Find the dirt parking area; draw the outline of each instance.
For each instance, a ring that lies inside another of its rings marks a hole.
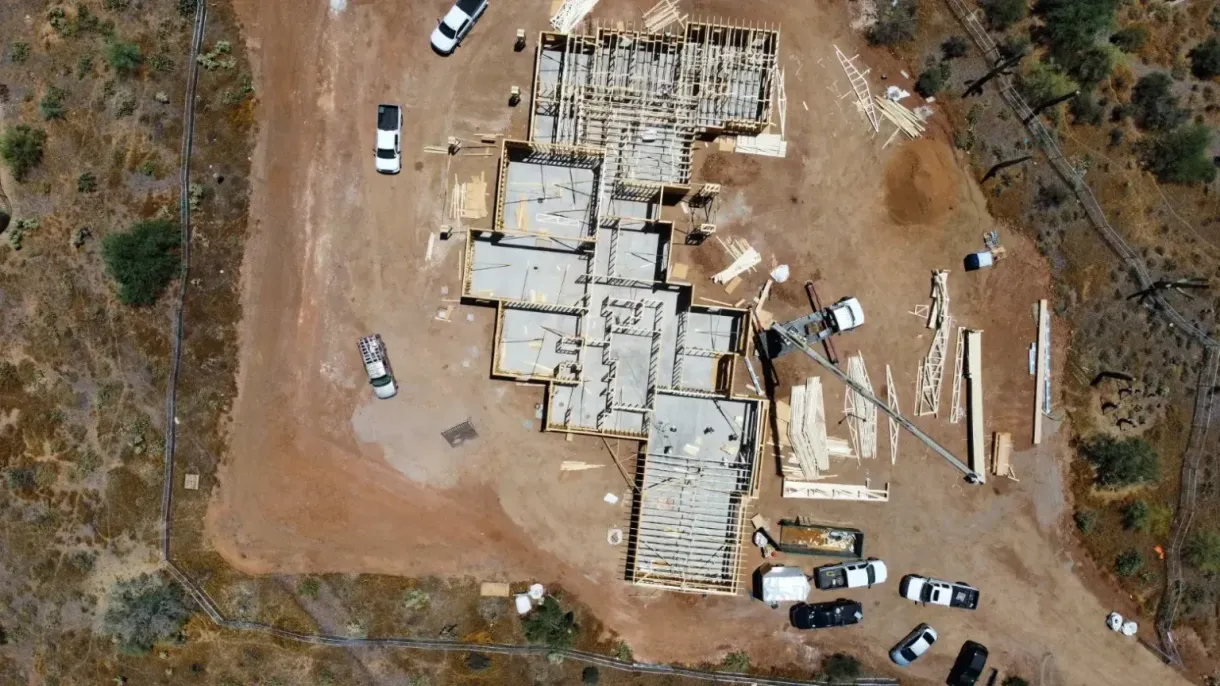
[[[940,680],[967,637],[990,646],[995,667],[1049,684],[1162,684],[1178,678],[1147,651],[1105,629],[1106,608],[1078,581],[1062,535],[1065,465],[1057,440],[1029,451],[1033,382],[1026,369],[1026,346],[1035,337],[1031,305],[1049,292],[1049,276],[1032,243],[999,226],[1010,257],[989,272],[963,275],[960,261],[995,225],[942,130],[924,142],[883,144],[890,128],[875,137],[856,112],[832,44],[852,53],[863,46],[844,4],[767,3],[749,18],[779,23],[787,79],[789,156],[783,160],[697,150],[695,179],[723,182],[717,231],[749,240],[765,257],[791,265],[795,278],[774,290],[770,309],[781,319],[805,312],[802,280],[816,277],[826,298],[856,295],[867,309],[867,326],[839,340],[840,353],[861,350],[878,389],[890,363],[904,411],[913,408],[917,364],[931,336],[908,310],[927,299],[931,269],[950,269],[951,310],[963,325],[984,330],[987,429],[1013,432],[1019,481],[973,486],[906,434],[895,466],[889,466],[884,421],[880,425],[882,459],[833,465],[838,482],[891,484],[887,505],[781,500],[773,455],[768,454],[757,511],[771,518],[802,515],[865,529],[868,555],[886,558],[894,580],[858,594],[869,616],[859,627],[813,634],[793,631],[782,614],[748,599],[647,594],[623,582],[622,549],[606,544],[607,529],[629,523],[628,506],[603,503],[606,492],[626,496],[630,489],[609,458],[631,453],[629,444],[539,432],[542,388],[490,379],[493,310],[458,306],[447,322],[433,317],[460,292],[460,240],[428,242],[444,221],[446,181],[495,176],[496,157],[428,155],[423,147],[486,132],[524,139],[528,106],[507,106],[510,85],[529,91],[533,51],[513,52],[516,28],[533,36],[546,26],[546,2],[496,2],[454,57],[437,58],[426,41],[444,0],[409,3],[238,1],[254,64],[262,127],[254,162],[251,240],[243,267],[244,313],[239,397],[233,409],[231,446],[208,517],[209,540],[235,568],[254,573],[366,572],[559,582],[648,661],[717,662],[728,650],[749,650],[756,664],[818,664],[821,655],[847,649],[884,672],[888,647],[922,620],[938,628],[944,644],[905,673]],[[897,576],[910,572],[969,581],[983,590],[977,612],[917,607],[897,597]],[[396,178],[376,175],[371,158],[375,106],[382,101],[405,105],[404,170]],[[376,330],[386,340],[401,388],[397,399],[377,402],[365,384],[354,340]],[[734,300],[699,276],[728,264],[720,249],[710,244],[688,255],[700,296]],[[958,455],[965,454],[965,425],[928,417],[919,424]],[[595,17],[635,21],[646,2],[601,1]],[[785,386],[817,371],[810,361],[792,355],[777,366]],[[454,449],[440,433],[469,419],[479,436]],[[910,89],[886,55],[865,53],[874,72]],[[697,2],[696,15],[742,16],[732,2]],[[826,380],[828,417],[837,421],[844,398],[836,382]],[[559,472],[564,459],[607,464],[583,472]],[[762,286],[761,270],[738,293]]]

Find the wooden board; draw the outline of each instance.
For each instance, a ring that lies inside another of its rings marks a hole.
[[[511,592],[509,583],[493,582],[481,582],[480,595],[484,597],[510,597]]]
[[[965,338],[966,342],[966,372],[969,383],[968,425],[969,443],[969,467],[977,476],[981,484],[986,482],[986,454],[984,434],[983,395],[981,364],[982,355],[981,348],[981,330],[967,330]]]
[[[1033,432],[1033,445],[1039,445],[1042,440],[1043,409],[1045,400],[1046,358],[1045,345],[1048,301],[1043,299],[1038,302],[1038,320],[1035,359],[1036,374],[1035,379],[1035,394]]]
[[[1001,476],[1010,476],[1012,470],[1010,461],[1012,450],[1012,437],[1010,433],[1002,432],[995,433],[994,460],[994,474]]]

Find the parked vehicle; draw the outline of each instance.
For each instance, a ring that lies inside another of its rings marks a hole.
[[[431,44],[435,51],[443,55],[448,55],[452,53],[470,31],[474,24],[482,15],[488,7],[488,0],[457,0],[456,4],[452,7],[440,21],[431,36]]]
[[[401,170],[401,134],[403,121],[402,108],[396,105],[383,104],[378,106],[378,113],[375,154],[375,168],[379,173],[388,174],[398,174]]]
[[[927,652],[936,641],[938,636],[936,631],[926,623],[921,623],[914,630],[895,645],[890,652],[890,659],[899,666],[908,666],[917,659]]]
[[[953,583],[912,574],[904,576],[900,583],[899,591],[903,597],[916,602],[973,610],[977,608],[980,595],[979,590],[963,582]]]
[[[984,671],[989,652],[986,647],[976,642],[967,640],[963,645],[946,681],[947,686],[974,686]]]
[[[848,599],[840,599],[833,601],[813,604],[799,603],[790,609],[790,622],[795,628],[803,630],[847,626],[855,624],[861,621],[863,616],[862,605],[858,602]]]
[[[821,590],[830,590],[842,588],[850,588],[869,587],[886,581],[888,576],[886,564],[881,560],[873,558],[851,562],[835,563],[819,567],[814,570],[814,578],[815,586]]]
[[[396,384],[384,345],[379,334],[359,338],[358,345],[364,366],[376,396],[381,399],[393,398],[397,391]]]
[[[863,532],[857,529],[815,524],[805,524],[792,520],[779,520],[780,535],[775,547],[782,552],[793,554],[816,555],[849,558],[862,558],[864,539]]]

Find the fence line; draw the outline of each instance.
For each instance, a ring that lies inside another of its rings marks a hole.
[[[489,643],[485,644],[467,643],[453,640],[398,637],[376,638],[355,638],[319,633],[294,632],[264,623],[230,619],[224,616],[216,602],[171,558],[171,514],[177,432],[176,411],[176,392],[181,363],[184,332],[184,314],[189,275],[191,223],[189,196],[190,172],[199,51],[202,44],[207,12],[206,0],[197,3],[187,82],[180,180],[181,262],[177,295],[171,315],[170,361],[165,404],[166,415],[161,520],[161,555],[169,573],[187,591],[213,623],[227,629],[253,632],[306,644],[356,648],[393,648],[448,652],[479,652],[529,657],[555,654],[584,663],[626,672],[676,676],[705,680],[711,683],[774,686],[802,686],[828,684],[826,679],[805,680],[705,671],[672,666],[622,662],[610,657],[578,650],[555,650],[545,646]],[[856,686],[898,686],[896,679],[867,677],[854,680]]]
[[[1193,520],[1197,493],[1197,471],[1209,434],[1214,405],[1214,394],[1220,361],[1220,343],[1172,307],[1159,292],[1152,291],[1153,309],[1205,349],[1195,394],[1195,404],[1188,444],[1184,451],[1178,504],[1173,521],[1170,546],[1166,553],[1166,587],[1158,609],[1156,627],[1164,649],[1163,657],[1175,664],[1182,664],[1171,632],[1182,594],[1181,551]],[[995,79],[1002,97],[1042,148],[1053,168],[1074,192],[1094,227],[1135,276],[1143,290],[1152,288],[1153,280],[1140,256],[1108,222],[1101,206],[1080,172],[1066,158],[1052,133],[1036,116],[1015,88],[1010,76],[1000,75]],[[961,0],[945,0],[990,64],[999,63],[1000,49],[978,19],[977,12],[969,10]]]

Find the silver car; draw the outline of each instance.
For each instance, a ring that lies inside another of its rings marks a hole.
[[[895,664],[906,667],[928,651],[937,639],[937,632],[926,623],[922,623],[894,646],[890,652],[890,658]]]

